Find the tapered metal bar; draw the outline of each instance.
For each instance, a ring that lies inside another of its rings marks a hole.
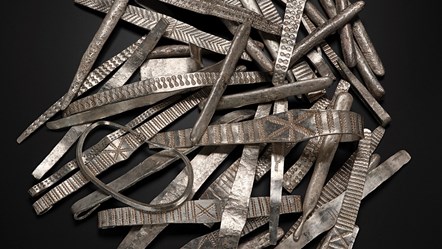
[[[339,31],[341,48],[342,50],[344,60],[349,67],[352,68],[356,66],[356,57],[354,49],[354,41],[351,23],[348,23],[342,27]],[[338,13],[345,9],[348,5],[348,0],[336,0],[336,6]]]
[[[303,229],[303,225],[307,219],[307,218],[313,211],[319,198],[321,191],[323,187],[332,161],[341,139],[340,135],[325,136],[318,153],[318,157],[315,164],[313,173],[312,175],[305,194],[303,205],[303,217],[299,226],[294,235],[294,239],[297,240],[299,239],[302,233]],[[342,110],[349,110],[351,107],[353,99],[351,95],[347,93],[340,93],[336,99],[335,104],[333,109]]]
[[[342,204],[344,193],[342,193],[331,201],[318,208],[307,221],[305,225],[306,230],[302,234],[300,239],[296,241],[290,236],[280,242],[276,248],[277,249],[291,249],[295,248],[298,249],[302,248],[319,235],[331,228],[336,222],[337,216]],[[363,198],[364,198],[392,176],[412,159],[410,155],[406,150],[400,150],[386,160],[368,174],[364,187]]]
[[[381,100],[385,94],[385,91],[378,79],[376,75],[373,72],[368,62],[365,57],[362,53],[358,45],[355,43],[354,47],[355,49],[357,61],[356,67],[361,76],[364,83],[367,88],[367,89],[373,96],[376,100]]]
[[[231,42],[218,36],[213,35],[202,31],[186,23],[180,21],[170,16],[164,15],[146,7],[142,8],[132,5],[128,5],[125,12],[121,18],[122,20],[142,28],[145,29],[151,30],[155,24],[159,19],[164,18],[170,23],[169,27],[164,35],[165,37],[188,44],[192,43],[202,48],[221,54],[226,54],[231,44]],[[74,2],[97,11],[107,13],[112,4],[112,0],[74,0]],[[247,60],[251,60],[251,58],[244,52],[240,58]]]
[[[269,238],[269,233],[268,231],[264,231],[257,235],[256,235],[245,242],[239,244],[238,249],[263,249],[268,247],[272,245],[271,244]],[[280,227],[278,227],[277,230],[277,242],[281,239],[284,234],[284,230]]]
[[[316,6],[309,1],[307,1],[305,7],[305,13],[316,26],[320,26],[321,25],[327,21],[327,19],[316,7]]]
[[[251,28],[250,23],[243,23],[237,30],[233,39],[231,47],[228,53],[223,62],[222,68],[219,77],[212,88],[208,97],[206,103],[193,127],[191,135],[191,141],[196,144],[201,138],[216,110],[216,107],[220,98],[221,98],[227,86],[227,82],[228,82],[235,69],[238,60],[241,54],[244,50],[246,46],[250,34]]]
[[[253,186],[255,172],[257,164],[260,148],[259,144],[253,145],[246,145],[243,149],[237,173],[222,213],[219,236],[219,248],[237,248],[241,233],[248,217],[247,210],[249,207],[249,201]],[[261,118],[269,115],[271,111],[272,106],[270,103],[265,105],[259,105],[254,118]]]
[[[375,74],[380,77],[384,76],[385,72],[385,69],[382,61],[362,22],[359,18],[353,22],[352,30],[353,28],[353,34],[356,41],[360,48],[370,67]]]
[[[82,86],[76,96],[80,96],[84,93],[98,84],[108,76],[112,72],[129,58],[142,42],[145,38],[144,36],[124,50],[103,63],[91,72],[82,84]],[[28,137],[61,110],[61,105],[62,97],[53,104],[45,111],[34,121],[27,127],[17,139],[17,143],[20,143]]]
[[[391,122],[391,117],[367,89],[359,80],[350,70],[341,59],[337,58],[337,61],[341,69],[340,72],[343,78],[344,76],[352,85],[355,92],[359,95],[361,99],[365,104],[371,111],[373,113],[380,124],[385,127]]]
[[[330,19],[336,16],[337,15],[337,11],[335,3],[333,0],[319,0],[320,3],[324,10]]]
[[[320,26],[307,36],[295,46],[292,58],[291,57],[290,66],[291,66],[299,60],[303,56],[313,48],[321,43],[327,36],[336,31],[347,23],[360,12],[363,8],[365,4],[363,1],[358,1],[350,5],[337,15],[332,18],[327,20],[327,22]]]
[[[63,110],[67,107],[77,94],[83,82],[86,78],[106,42],[119,21],[121,17],[124,13],[129,0],[115,0],[112,5],[110,9],[102,21],[99,28],[95,34],[92,40],[89,44],[81,59],[79,66],[72,82],[67,92],[63,97],[60,108]]]
[[[250,105],[270,102],[293,96],[300,94],[306,94],[315,91],[327,88],[333,83],[332,79],[328,77],[322,77],[314,79],[298,81],[293,83],[281,85],[255,90],[234,94],[226,95],[221,98],[217,106],[216,110],[223,110],[227,109],[238,108]]]

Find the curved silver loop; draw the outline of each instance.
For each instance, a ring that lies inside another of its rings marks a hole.
[[[76,157],[79,168],[85,177],[102,191],[123,203],[137,209],[149,212],[157,212],[175,209],[188,199],[192,191],[193,181],[193,170],[189,159],[185,155],[174,148],[163,145],[146,140],[143,135],[125,126],[109,121],[97,121],[89,126],[80,137],[76,149]],[[153,205],[140,202],[121,194],[108,186],[96,177],[85,164],[83,158],[83,146],[86,138],[91,131],[100,126],[109,126],[123,130],[137,136],[143,142],[155,147],[171,151],[177,154],[177,156],[181,158],[185,164],[185,168],[188,179],[186,187],[182,194],[176,199],[170,202]]]

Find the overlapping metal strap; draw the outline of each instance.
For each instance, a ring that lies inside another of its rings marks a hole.
[[[180,223],[180,224],[187,223],[213,223],[220,222],[222,213],[221,210],[223,205],[222,201],[210,199],[211,200],[193,200],[185,202],[177,208],[169,211],[159,212],[146,212],[130,207],[116,208],[104,210],[98,212],[98,228],[106,228],[122,226],[147,225],[165,224]],[[254,197],[250,199],[250,204],[247,211],[247,217],[252,218],[265,216],[269,216],[270,210],[269,197]],[[280,212],[283,214],[301,212],[301,206],[300,196],[294,195],[285,195],[283,199]]]
[[[87,165],[94,174],[97,175],[117,163],[125,160],[142,144],[137,137],[131,134],[126,135],[113,141],[100,153],[88,162]],[[207,92],[204,90],[200,90],[176,104],[166,110],[135,129],[135,131],[140,133],[148,139],[152,137],[162,129],[192,109],[207,96]],[[33,207],[37,214],[41,214],[47,211],[57,202],[84,186],[89,181],[82,175],[81,171],[76,173],[49,191],[34,203]]]
[[[150,30],[159,19],[164,18],[170,23],[169,27],[164,36],[174,40],[183,42],[189,44],[194,44],[199,47],[221,54],[227,54],[229,48],[231,43],[227,40],[217,36],[201,31],[190,25],[166,15],[161,14],[152,10],[138,7],[132,5],[128,5],[125,12],[122,17],[122,20],[126,21],[142,28]],[[112,3],[112,0],[74,0],[74,2],[95,10],[106,13],[109,9]],[[251,60],[251,58],[244,52],[241,59]]]
[[[291,142],[295,143],[317,137],[332,134],[340,134],[344,137],[342,141],[354,141],[360,139],[363,135],[363,118],[358,114],[351,111],[325,110],[294,109],[287,112],[268,116],[264,118],[230,124],[214,125],[209,126],[198,145],[246,144],[281,142]],[[191,147],[190,135],[191,129],[185,129],[158,133],[151,141],[169,146],[180,147]]]

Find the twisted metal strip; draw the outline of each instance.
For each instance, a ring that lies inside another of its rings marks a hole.
[[[65,115],[70,115],[108,104],[139,97],[155,93],[169,92],[213,85],[216,81],[220,74],[215,72],[196,72],[178,75],[163,76],[151,78],[104,91],[91,95],[85,97],[71,103],[65,111]],[[229,85],[260,83],[266,81],[267,77],[264,73],[251,71],[252,72],[235,72],[229,80]]]
[[[194,44],[198,46],[220,54],[227,54],[229,48],[231,43],[227,40],[217,36],[201,31],[190,25],[177,20],[169,16],[161,14],[152,10],[129,5],[128,5],[125,12],[122,17],[123,20],[145,29],[151,30],[157,21],[164,17],[170,23],[169,27],[164,35],[166,37],[189,44]],[[109,9],[112,3],[112,0],[74,0],[74,2],[95,10],[106,13]],[[249,61],[252,59],[245,53],[243,53],[241,58]]]

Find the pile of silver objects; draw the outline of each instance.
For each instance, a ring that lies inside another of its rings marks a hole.
[[[37,215],[42,215],[63,199],[85,186],[93,184],[97,190],[78,200],[71,207],[74,219],[79,220],[96,214],[99,230],[127,226],[132,227],[118,248],[146,248],[170,224],[195,224],[218,228],[209,233],[191,240],[181,248],[301,248],[322,235],[318,248],[352,248],[358,233],[357,218],[361,200],[394,174],[412,158],[403,148],[385,159],[375,152],[392,118],[380,104],[385,92],[380,81],[386,70],[358,14],[364,9],[364,1],[332,0],[307,1],[303,0],[141,0],[132,3],[127,0],[74,0],[75,4],[106,14],[85,52],[66,94],[44,112],[16,139],[19,144],[43,125],[52,130],[65,129],[67,133],[31,174],[39,181],[28,190],[35,201],[32,206]],[[147,204],[124,195],[125,190],[154,174],[159,177],[162,169],[180,162],[181,171],[159,195]],[[113,30],[122,21],[147,30],[138,40],[100,65],[96,61]],[[181,9],[208,21],[219,20],[232,37],[227,39],[216,31],[204,31],[149,6],[152,2]],[[98,175],[126,160],[139,148],[147,149],[152,154],[111,182],[103,183]],[[199,114],[190,129],[173,129],[168,127],[193,111]],[[251,196],[254,185],[266,176],[270,179],[269,196]],[[341,165],[331,165],[342,143],[353,144],[347,160]],[[85,142],[93,131],[105,128],[114,130],[86,149]],[[112,121],[112,116],[138,111],[138,115],[125,124]],[[290,229],[283,229],[279,224],[286,214],[300,214]],[[68,150],[75,147],[76,157],[63,166],[56,163]],[[213,174],[235,151],[238,157],[213,179]],[[123,205],[103,210],[99,205],[113,198]],[[354,98],[359,98],[368,113],[353,112]],[[379,124],[371,130],[365,123],[366,115],[372,115]],[[303,195],[292,194],[303,180],[309,183]],[[293,164],[287,160],[296,147],[300,151]],[[265,232],[242,238],[264,226]],[[327,43],[338,39],[337,47]],[[140,80],[132,81],[135,74],[140,74]],[[162,40],[168,40],[170,44],[162,45]]]

